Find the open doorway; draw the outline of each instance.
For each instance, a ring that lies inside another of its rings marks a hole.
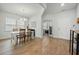
[[[52,35],[52,22],[49,20],[44,20],[43,23],[43,36],[48,35],[48,36]]]

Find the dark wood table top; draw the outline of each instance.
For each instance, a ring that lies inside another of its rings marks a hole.
[[[29,29],[27,30],[35,31],[35,29]]]
[[[72,30],[70,31],[74,31],[74,32],[79,34],[79,30]]]

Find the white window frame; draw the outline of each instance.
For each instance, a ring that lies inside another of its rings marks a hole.
[[[19,28],[26,28],[27,24],[26,26],[26,23],[28,19],[26,18],[20,18],[21,22],[21,23],[17,22],[19,21],[19,17],[18,19],[14,17],[6,17],[5,26],[5,31],[11,32],[12,31],[14,27]],[[7,21],[7,19],[11,20],[9,19],[15,20],[15,24],[12,24]],[[11,28],[9,28],[7,27],[11,26]],[[23,21],[24,24],[22,24],[22,21]],[[22,19],[23,20],[21,20],[21,19]]]

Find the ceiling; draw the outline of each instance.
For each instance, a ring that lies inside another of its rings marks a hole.
[[[41,8],[41,5],[37,3],[0,3],[0,10],[3,11],[16,14],[23,16],[30,17],[37,14],[39,10],[40,12]]]
[[[47,3],[46,2],[47,8],[44,13],[47,14],[52,14],[65,10],[75,8],[77,4],[75,3],[64,3],[64,6],[61,6],[61,3]]]
[[[23,16],[30,17],[35,15],[39,13],[40,13],[42,7],[43,8],[45,9],[43,16],[45,14],[51,14],[62,11],[68,9],[75,8],[77,4],[75,3],[65,3],[64,6],[62,6],[61,8],[60,3],[0,3],[0,10],[3,11],[12,13],[17,14]]]

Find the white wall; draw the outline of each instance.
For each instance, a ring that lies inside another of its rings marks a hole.
[[[79,4],[77,4],[76,13],[76,18],[79,18]],[[76,29],[79,29],[79,24],[74,24],[76,25]]]
[[[69,10],[56,14],[54,17],[54,21],[53,21],[55,27],[54,27],[55,29],[54,28],[55,36],[62,38],[69,39],[70,30],[73,25],[73,20],[74,22],[75,16],[76,14],[74,13],[76,13],[74,8],[73,10]],[[55,21],[56,19],[56,22],[54,22]],[[57,26],[55,26],[55,25],[56,25]]]
[[[35,29],[35,31],[36,37],[40,37],[41,39],[42,35],[41,30],[42,32],[41,27],[41,16],[37,15],[37,16],[30,18],[29,25],[29,27]],[[34,27],[33,24],[31,23],[35,22],[35,23]]]
[[[52,31],[54,32],[52,32],[54,37],[60,38],[69,39],[69,35],[70,31],[69,33],[71,27],[73,26],[73,20],[75,19],[76,15],[76,9],[69,9],[71,10],[67,10],[54,14],[50,14],[44,15],[43,20],[48,19],[52,20],[52,24],[51,24],[53,28]]]
[[[76,17],[79,17],[79,4],[77,4],[76,12],[77,10],[76,14]]]
[[[40,11],[38,11],[38,14],[34,16],[29,19],[29,27],[35,29],[36,38],[37,37],[42,38],[42,33],[43,35],[42,30],[42,15],[44,11],[44,7],[43,9],[42,7]],[[35,26],[33,26],[33,24],[31,23],[35,22]]]

